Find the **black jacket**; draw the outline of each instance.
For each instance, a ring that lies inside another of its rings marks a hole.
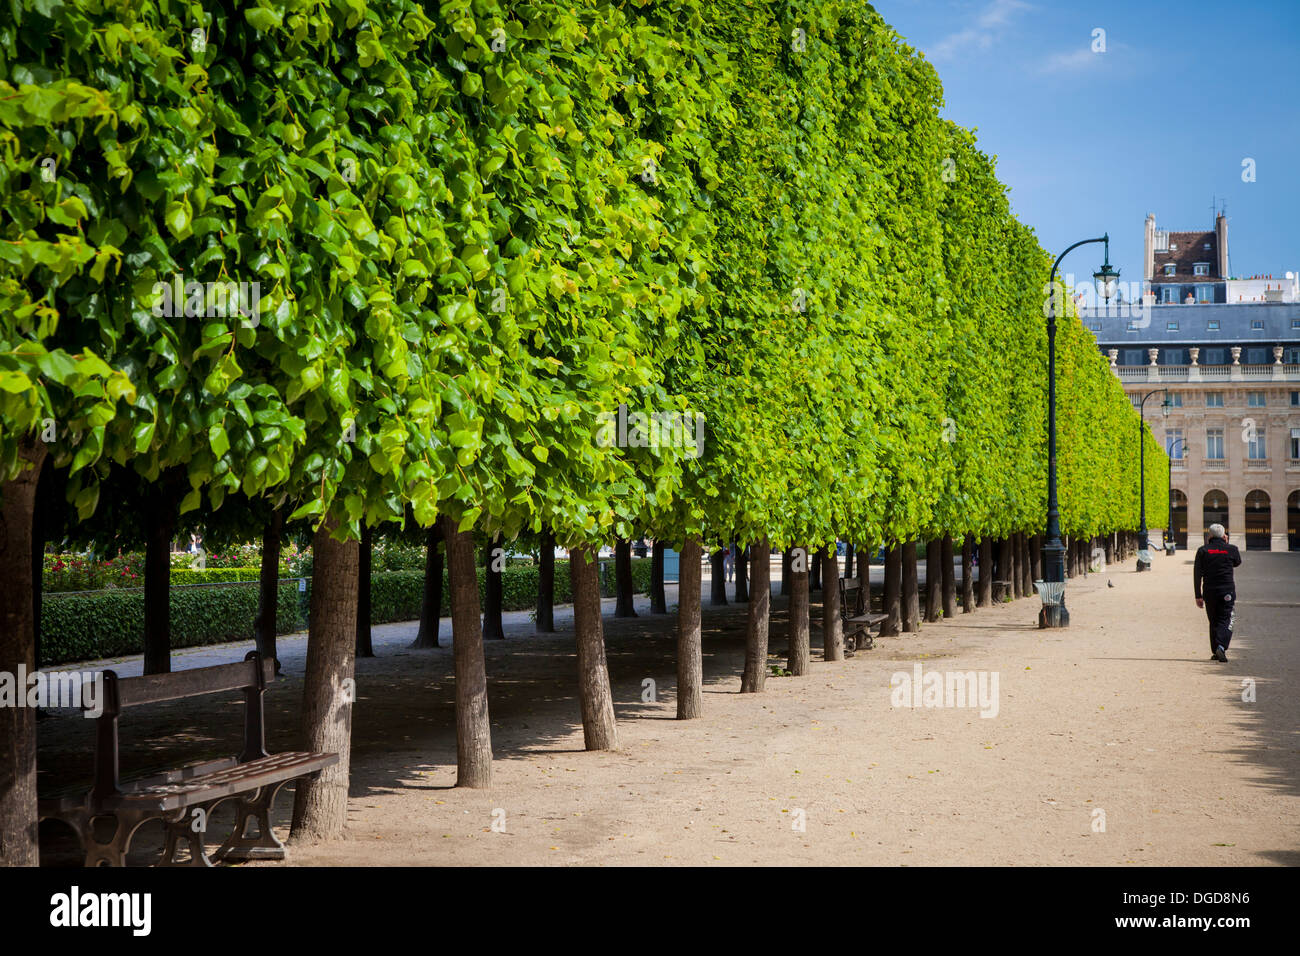
[[[1237,547],[1228,543],[1224,539],[1215,537],[1211,539],[1196,552],[1194,567],[1194,594],[1197,599],[1203,598],[1203,592],[1219,595],[1235,592],[1233,568],[1241,564],[1241,557]]]

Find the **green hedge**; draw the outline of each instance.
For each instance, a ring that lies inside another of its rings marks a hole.
[[[120,589],[89,593],[45,595],[41,611],[41,665],[46,665],[143,653],[144,591]],[[174,588],[171,594],[172,648],[199,646],[252,639],[258,604],[258,587],[252,586]],[[296,584],[281,584],[277,629],[284,634],[301,628],[303,618]]]
[[[45,595],[42,603],[41,626],[42,665],[139,654],[143,652],[144,592],[140,589],[110,589],[96,592]],[[204,582],[223,581],[256,582],[257,568],[235,568],[200,571],[172,570],[171,614],[172,648],[180,648],[252,639],[258,604],[258,588],[254,585],[222,587],[181,587],[192,577]],[[419,619],[422,607],[424,574],[416,571],[390,571],[371,574],[372,625]],[[503,611],[534,610],[540,576],[536,565],[513,565],[502,570]],[[278,634],[292,633],[304,629],[311,583],[309,578],[307,595],[300,593],[295,582],[281,584],[277,622]],[[555,562],[555,603],[570,603],[572,598],[567,560]],[[650,558],[632,560],[634,588],[637,593],[648,593],[650,580]],[[601,561],[602,596],[614,596],[613,560]],[[480,605],[485,601],[486,570],[478,568]],[[449,614],[449,591],[444,570],[443,615]]]

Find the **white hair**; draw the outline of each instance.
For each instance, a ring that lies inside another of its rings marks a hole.
[[[1224,538],[1226,534],[1226,530],[1222,524],[1214,523],[1209,526],[1208,531],[1210,537],[1219,538]]]

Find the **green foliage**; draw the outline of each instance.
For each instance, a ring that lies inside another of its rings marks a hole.
[[[74,0],[20,6],[0,40],[0,479],[46,416],[56,420],[55,463],[72,471],[66,494],[85,518],[106,482],[126,476],[151,487],[178,478],[181,512],[219,522],[229,495],[242,512],[282,507],[292,521],[399,522],[428,526],[440,512],[507,540],[551,526],[560,545],[595,544],[646,529],[662,537],[769,538],[776,545],[1041,530],[1045,505],[1045,252],[1010,212],[1003,188],[970,133],[940,119],[942,89],[936,72],[866,4],[689,1],[510,5],[493,0],[350,0],[332,5],[118,4]],[[1078,320],[1063,315],[1059,337],[1061,512],[1066,533],[1089,534],[1136,525],[1136,421],[1111,373]],[[706,447],[623,447],[599,440],[603,422],[619,410],[702,414]],[[260,285],[255,317],[243,290],[232,300],[228,282]],[[375,566],[417,573],[416,555]],[[1153,474],[1165,459],[1150,442]]]

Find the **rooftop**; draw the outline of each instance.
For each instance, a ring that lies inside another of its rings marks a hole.
[[[1238,304],[1149,305],[1145,318],[1137,306],[1131,313],[1124,308],[1110,310],[1112,314],[1106,316],[1105,309],[1081,309],[1081,320],[1094,334],[1101,346],[1121,346],[1139,343],[1178,345],[1222,344],[1227,345],[1300,343],[1300,327],[1293,327],[1300,319],[1300,303],[1242,303]],[[1262,322],[1262,328],[1252,328],[1252,322]],[[1169,329],[1170,322],[1177,322],[1177,329]],[[1130,322],[1137,322],[1138,328],[1129,329]]]

